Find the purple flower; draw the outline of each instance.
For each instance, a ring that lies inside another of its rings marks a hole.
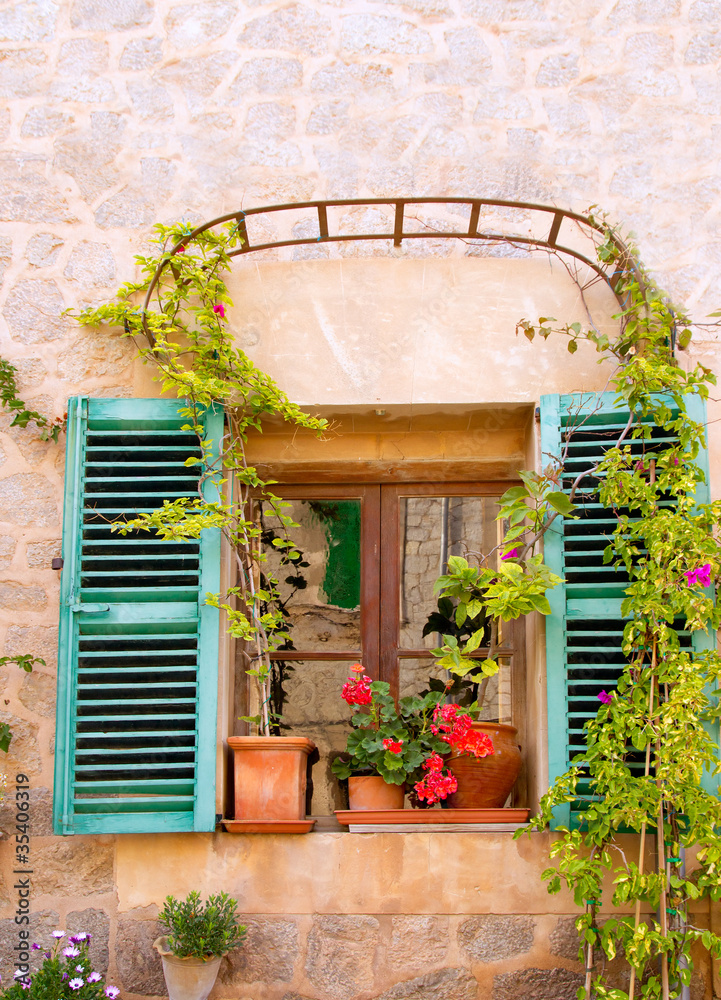
[[[70,980],[69,984],[68,984],[71,989],[76,990],[81,988],[84,984],[84,980],[78,977]]]
[[[111,986],[107,986],[104,991],[105,995],[113,1000],[119,995],[120,991],[117,987]]]
[[[14,978],[17,979],[23,978],[27,976],[27,973],[23,972],[21,969],[17,969],[14,973]]]
[[[31,946],[31,949],[34,950],[41,950],[41,946],[39,944],[35,943],[34,942]]]
[[[100,973],[96,971],[92,971],[87,978],[87,982],[96,982],[100,981],[102,977]]]
[[[225,318],[225,311],[224,307],[222,303],[217,303],[213,308],[213,312],[218,315],[222,318]]]
[[[602,703],[607,705],[611,703],[613,699],[612,695],[603,690],[597,696]]]
[[[515,547],[509,550],[500,557],[502,561],[519,556],[521,552],[521,546]]]
[[[52,937],[59,939],[63,938],[65,936],[65,932],[63,931],[57,930],[52,932]]]
[[[686,577],[688,585],[692,586],[697,583],[703,587],[707,587],[711,585],[711,564],[707,563],[695,569],[686,571],[682,574]]]
[[[63,949],[63,955],[68,958],[72,958],[80,956],[80,951],[72,945]]]
[[[80,931],[69,940],[73,941],[78,942],[86,940],[90,936],[85,932]]]
[[[75,971],[82,973],[84,972],[84,967],[81,965],[79,965],[75,967]]]
[[[638,460],[635,465],[635,471],[642,473],[646,471],[646,467],[643,460]]]

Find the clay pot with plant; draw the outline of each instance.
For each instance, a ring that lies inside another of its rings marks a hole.
[[[190,892],[185,900],[179,900],[171,895],[167,897],[157,920],[169,930],[167,934],[156,939],[153,946],[161,956],[169,1000],[206,1000],[215,983],[222,958],[228,953],[241,945],[246,934],[246,927],[239,923],[236,913],[237,901],[224,892],[209,896],[206,902],[202,903],[199,891]]]
[[[353,666],[354,673],[343,686],[342,697],[352,709],[351,724],[353,728],[347,739],[346,752],[333,762],[332,770],[339,778],[348,780],[350,810],[402,809],[406,787],[416,805],[431,805],[444,799],[457,788],[456,780],[446,767],[446,757],[456,748],[478,756],[493,754],[492,741],[472,733],[470,716],[461,706],[441,704],[445,696],[438,692],[428,692],[423,696],[401,698],[397,707],[387,682],[372,681],[360,663]]]

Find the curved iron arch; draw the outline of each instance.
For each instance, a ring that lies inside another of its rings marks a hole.
[[[606,266],[572,247],[559,242],[561,227],[566,220],[575,223],[592,242],[600,236],[608,238],[610,232],[592,217],[554,206],[509,200],[441,196],[437,197],[316,200],[237,210],[203,223],[178,240],[156,270],[151,280],[142,308],[143,315],[147,312],[152,295],[171,256],[205,231],[232,221],[236,222],[243,246],[230,252],[229,257],[241,257],[258,251],[286,247],[370,240],[388,240],[398,247],[404,240],[425,239],[452,239],[503,243],[547,251],[569,257],[590,268],[607,284],[623,308],[623,300],[619,287],[622,276],[630,272],[641,280],[633,255],[625,243],[612,232],[610,237],[619,252],[618,258]],[[312,208],[317,214],[318,234],[290,239],[283,239],[251,244],[248,238],[247,220],[251,218]],[[329,231],[328,208],[334,208],[392,206],[394,211],[392,231],[380,233],[343,233]],[[407,206],[430,205],[468,205],[470,212],[468,228],[464,230],[407,232],[405,228]],[[549,222],[546,235],[538,237],[479,229],[480,212],[486,207],[512,209],[541,213]],[[152,336],[146,326],[146,334],[152,345]]]

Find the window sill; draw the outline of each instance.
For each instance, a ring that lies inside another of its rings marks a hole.
[[[530,813],[528,809],[497,808],[493,809],[410,809],[366,811],[356,810],[336,811],[336,818],[340,824],[348,827],[350,833],[369,832],[499,832],[512,831],[526,826]]]

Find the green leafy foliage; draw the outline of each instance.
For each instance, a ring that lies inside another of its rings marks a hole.
[[[26,427],[32,420],[40,431],[40,435],[43,440],[51,440],[57,443],[61,430],[64,429],[66,416],[61,419],[51,420],[36,411],[29,410],[24,402],[18,398],[18,391],[16,379],[17,369],[5,359],[0,358],[0,404],[14,416],[10,426]]]
[[[176,956],[201,958],[223,955],[241,945],[248,929],[240,924],[237,914],[237,901],[224,892],[212,895],[203,903],[198,891],[192,890],[184,900],[179,900],[171,895],[166,897],[163,908],[158,916],[159,922],[167,928],[169,947]]]
[[[285,504],[270,493],[269,485],[245,459],[248,434],[262,429],[263,419],[277,416],[302,432],[323,435],[328,423],[303,411],[237,347],[225,313],[232,304],[225,281],[233,252],[242,245],[238,224],[230,223],[194,232],[183,224],[155,226],[157,253],[137,257],[141,279],[121,286],[114,301],[82,311],[76,319],[86,326],[110,325],[140,345],[140,358],[154,366],[163,391],[186,401],[180,412],[188,418],[185,428],[198,434],[203,456],[186,463],[198,470],[198,497],[165,502],[162,508],[114,526],[121,533],[144,529],[170,541],[197,538],[202,531],[217,527],[225,536],[235,554],[238,583],[224,594],[208,596],[208,603],[225,610],[231,633],[248,644],[252,666],[248,673],[256,680],[255,713],[245,718],[267,734],[280,723],[269,651],[291,642],[276,580],[266,571],[263,533],[257,512],[259,496],[271,505],[282,529],[272,544],[281,554],[281,566],[296,570],[300,558],[290,536],[295,522],[283,511]],[[212,443],[203,439],[203,410],[213,406],[224,409],[227,427],[221,443],[219,463],[211,459]],[[209,500],[203,488],[212,484],[220,496]]]

